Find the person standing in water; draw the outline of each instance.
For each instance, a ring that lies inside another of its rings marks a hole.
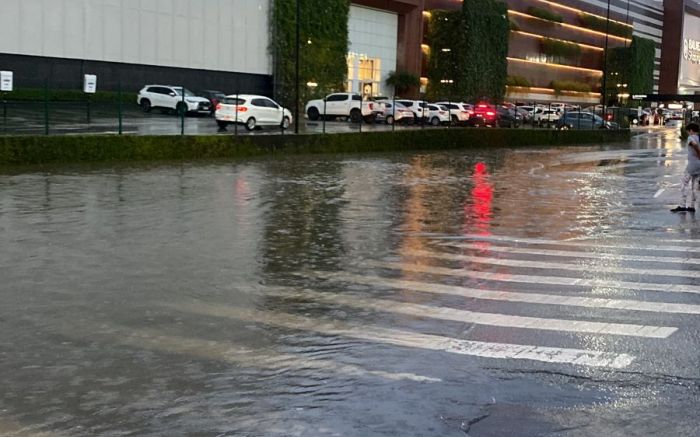
[[[696,197],[695,193],[700,175],[700,139],[698,135],[700,128],[697,123],[690,123],[685,127],[688,133],[687,146],[688,152],[687,165],[681,180],[681,203],[675,208],[671,209],[671,212],[695,212],[695,207]]]

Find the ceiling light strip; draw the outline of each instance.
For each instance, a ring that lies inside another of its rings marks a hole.
[[[524,13],[517,11],[512,10],[508,10],[509,14],[531,19],[559,25],[563,27],[573,29],[578,31],[592,34],[604,37],[607,35],[605,33],[566,23],[561,23],[547,20]],[[624,42],[631,42],[631,39],[629,39],[610,34],[608,34],[608,38],[618,40]]]
[[[556,38],[546,37],[547,36],[532,33],[518,30],[511,31],[511,32],[519,34],[530,37],[541,39],[549,39],[571,44],[575,44],[583,48],[595,50],[600,51],[604,51],[603,47],[599,47],[577,42],[573,41]]]
[[[572,70],[591,73],[602,76],[603,72],[600,70],[586,68],[553,63],[549,63],[533,61],[528,60],[520,58],[507,57],[507,61],[526,63],[536,65],[546,66],[548,67],[568,70]]]
[[[581,9],[575,8],[557,3],[552,1],[546,0],[537,0],[547,4],[551,6],[570,11],[594,16],[602,19],[607,21],[607,17],[586,11]],[[608,21],[617,23],[628,27],[633,28],[633,25],[628,23],[612,19]]]

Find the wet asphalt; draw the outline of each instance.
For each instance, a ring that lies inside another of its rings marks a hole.
[[[668,212],[676,204],[685,155],[676,129],[640,131],[629,144],[533,149],[479,149],[461,152],[289,157],[230,162],[24,168],[4,168],[0,174],[0,366],[4,387],[0,394],[0,436],[178,435],[241,436],[695,436],[700,426],[697,411],[700,399],[700,216]]]

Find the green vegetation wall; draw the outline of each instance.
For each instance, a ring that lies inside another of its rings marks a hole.
[[[297,22],[296,17],[297,1],[299,1],[301,14],[299,19],[300,39],[300,92],[302,103],[310,98],[324,95],[330,92],[343,90],[347,71],[346,57],[348,52],[348,25],[350,0],[273,0],[270,26],[271,38],[270,51],[274,61],[275,89],[275,98],[288,107],[293,107],[295,95],[295,50]],[[307,87],[309,81],[318,84],[315,88]]]
[[[472,0],[463,3],[461,12],[432,11],[432,18],[428,30],[428,43],[430,47],[430,57],[428,65],[428,74],[429,84],[427,92],[429,99],[442,99],[446,98],[473,101],[484,98],[498,102],[504,98],[507,73],[507,60],[510,24],[507,17],[507,8],[505,3],[493,0]]]
[[[635,36],[630,46],[610,49],[608,53],[608,70],[606,92],[608,103],[615,103],[617,94],[625,91],[630,94],[647,94],[653,92],[653,75],[655,55],[655,44],[653,40]],[[627,88],[617,86],[619,84],[627,84]]]

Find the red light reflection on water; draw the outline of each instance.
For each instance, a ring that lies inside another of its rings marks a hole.
[[[484,162],[479,162],[474,165],[474,170],[472,176],[473,187],[471,191],[471,197],[466,200],[464,207],[464,216],[465,218],[463,231],[465,235],[491,236],[490,230],[492,218],[493,188],[489,181],[489,175],[487,166]],[[477,241],[475,243],[480,249],[485,250],[489,248],[489,242]]]

